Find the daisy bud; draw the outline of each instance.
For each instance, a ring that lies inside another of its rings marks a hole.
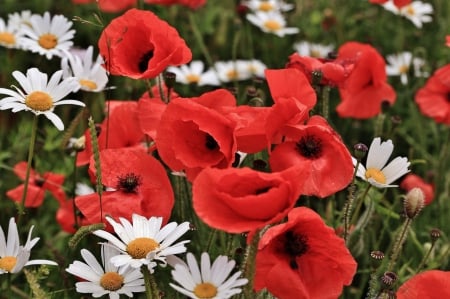
[[[363,143],[359,143],[355,145],[354,148],[355,157],[359,160],[360,160],[365,156],[368,151],[368,147],[364,144]]]
[[[390,271],[386,271],[381,278],[381,281],[384,287],[388,289],[392,287],[394,283],[398,280],[398,277],[396,273]]]
[[[441,236],[441,231],[439,229],[435,228],[433,228],[432,230],[431,228],[430,235],[431,239],[433,243],[437,241]]]
[[[425,200],[424,199],[425,197],[423,191],[419,188],[415,188],[411,189],[406,195],[405,199],[404,200],[404,211],[406,215],[409,219],[412,219],[417,216],[419,212],[423,209]]]
[[[176,79],[176,74],[172,72],[165,72],[164,75],[164,81],[166,86],[170,89],[172,89],[174,86]]]

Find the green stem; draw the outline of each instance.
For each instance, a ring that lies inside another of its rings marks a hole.
[[[156,283],[147,266],[143,265],[142,267],[141,265],[141,271],[143,274],[144,278],[145,288],[146,298],[149,299],[159,299],[159,291]]]
[[[407,218],[404,223],[401,232],[394,245],[393,250],[387,269],[387,271],[392,271],[396,263],[398,257],[400,253],[404,242],[405,242],[407,234],[408,231],[412,222],[412,218]]]
[[[157,85],[161,100],[165,103],[167,104],[168,102],[168,100],[164,92],[163,85],[164,81],[163,76],[162,74],[159,74],[156,78]]]
[[[20,204],[18,208],[18,217],[17,224],[19,224],[22,217],[25,213],[25,203],[28,189],[31,169],[31,165],[34,153],[34,148],[36,139],[37,131],[38,117],[36,114],[33,119],[29,148],[28,152],[27,167],[25,176],[24,187]]]
[[[432,242],[431,246],[424,257],[421,262],[417,268],[416,273],[417,274],[422,270],[425,264],[429,257],[435,246],[435,242],[436,241]]]
[[[365,198],[367,195],[372,185],[370,184],[369,183],[363,194],[359,200],[356,208],[350,223],[355,223],[360,211]]]
[[[260,235],[261,231],[257,230],[254,235],[251,241],[248,245],[246,249],[245,257],[242,269],[243,276],[247,278],[248,282],[243,291],[241,298],[255,298],[255,294],[253,290],[254,279],[255,269],[255,262],[258,245],[260,239]]]
[[[73,188],[72,193],[73,191],[72,205],[73,209],[74,223],[75,229],[77,229],[79,228],[78,224],[77,215],[77,208],[75,204],[75,200],[76,194],[75,189],[76,191],[77,175],[77,157],[78,153],[76,151],[75,153],[74,161],[73,168],[74,166],[73,175]]]
[[[320,89],[320,94],[322,109],[322,116],[326,119],[328,120],[329,116],[329,101],[330,87],[328,86],[322,86]]]
[[[346,202],[344,208],[344,238],[345,242],[347,241],[348,233],[350,225],[351,215],[353,210],[353,206],[355,198],[356,187],[355,180],[358,168],[359,168],[360,161],[358,158],[355,168],[351,184],[348,189],[349,194]]]
[[[188,16],[189,17],[190,27],[192,30],[195,38],[201,51],[210,67],[213,67],[214,64],[211,56],[208,49],[205,44],[200,31],[199,30],[195,20],[195,16],[193,11],[189,11]]]

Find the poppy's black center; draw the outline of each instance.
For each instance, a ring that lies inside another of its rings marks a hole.
[[[206,148],[208,148],[210,150],[215,150],[219,148],[217,141],[209,134],[206,134],[205,143]]]
[[[299,153],[303,156],[310,159],[316,159],[320,157],[322,152],[322,143],[320,139],[316,137],[309,135],[302,137],[296,144],[296,148]]]
[[[118,175],[118,180],[117,189],[118,189],[126,193],[136,193],[139,185],[143,182],[142,181],[141,177],[133,173],[127,173],[127,174],[119,176]]]
[[[44,185],[45,181],[45,179],[39,176],[34,180],[35,185],[39,186],[37,187],[42,187]]]
[[[450,92],[448,92],[446,98],[449,103],[450,101]]]
[[[290,267],[293,269],[297,269],[298,267],[296,260],[296,258],[306,253],[309,247],[307,243],[307,237],[303,235],[294,233],[293,231],[288,231],[282,235],[278,237],[279,244],[278,251],[283,254],[288,256],[290,260]]]
[[[143,55],[139,61],[138,68],[141,73],[145,72],[146,71],[148,67],[148,63],[150,59],[152,59],[154,53],[153,50],[150,50]]]

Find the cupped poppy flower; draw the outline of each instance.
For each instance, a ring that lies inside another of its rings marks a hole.
[[[282,173],[269,173],[259,172],[245,167],[243,168],[229,168],[225,169],[207,168],[200,172],[194,181],[192,189],[193,195],[193,206],[196,213],[205,223],[212,227],[231,233],[253,232],[257,229],[282,220],[294,206],[299,196],[297,185],[303,185],[303,180],[292,179]]]
[[[169,5],[176,5],[174,4],[186,6],[191,8],[194,9],[200,8],[206,4],[206,0],[145,0],[144,2],[148,4],[152,4]]]
[[[277,145],[271,152],[269,161],[272,171],[285,171],[294,177],[302,177],[305,181],[301,193],[305,195],[313,195],[323,198],[343,189],[349,184],[352,179],[354,170],[351,155],[339,135],[329,125],[324,118],[318,116],[314,116],[309,119],[306,125],[291,126],[286,128],[286,134],[282,143]]]
[[[396,99],[396,94],[394,89],[387,83],[386,66],[385,62],[382,56],[371,45],[355,42],[348,42],[339,47],[337,60],[346,60],[354,62],[353,70],[345,81],[339,85],[339,90],[341,98],[341,103],[336,107],[337,112],[340,117],[350,117],[360,119],[365,119],[373,117],[377,115],[381,112],[381,106],[384,101],[393,106]]]
[[[131,219],[132,214],[135,213],[148,217],[153,216],[163,217],[165,224],[169,218],[174,204],[174,194],[169,179],[165,170],[158,160],[149,155],[144,149],[134,148],[120,148],[118,149],[105,149],[100,152],[101,177],[102,183],[108,190],[102,193],[101,202],[97,193],[90,194],[76,197],[75,202],[78,208],[89,223],[97,223],[101,221],[107,223],[104,218],[108,215],[113,218],[120,217]],[[93,178],[96,174],[93,158],[91,160],[89,171]],[[99,216],[102,215],[103,219]]]
[[[49,191],[59,202],[65,199],[65,193],[62,186],[65,179],[65,175],[50,172],[46,172],[42,175],[38,173],[33,169],[30,169],[30,175],[28,187],[25,202],[25,207],[35,208],[42,205],[45,195],[45,191]],[[6,192],[6,195],[15,202],[21,202],[25,185],[22,184]],[[27,166],[27,162],[23,161],[16,164],[13,169],[14,173],[22,180],[25,180]]]
[[[338,237],[332,228],[327,226],[319,215],[309,208],[299,207],[289,211],[287,222],[269,228],[261,238],[256,256],[256,268],[254,288],[258,291],[265,288],[279,299],[337,299],[342,292],[344,285],[350,285],[358,265],[345,245],[343,238]]]
[[[450,125],[450,64],[448,64],[435,71],[433,75],[430,77],[422,88],[418,90],[415,96],[415,100],[422,114],[435,120],[435,122]]]
[[[172,27],[166,22],[160,19],[153,13],[149,11],[134,9],[130,9],[121,16],[114,19],[103,31],[98,42],[99,50],[105,61],[105,67],[107,71],[114,75],[120,75],[135,79],[150,78],[154,78],[164,71],[165,68],[171,65],[175,66],[188,63],[192,58],[192,54],[185,42],[179,35],[176,29]]]
[[[235,123],[220,112],[222,106],[234,107],[236,102],[234,96],[229,92],[223,89],[204,94],[197,98],[177,98],[170,101],[161,117],[155,141],[158,152],[163,161],[174,171],[186,171],[188,179],[192,180],[199,171],[207,166],[223,168],[230,167],[234,161],[237,148],[235,133]]]
[[[103,121],[98,128],[98,144],[100,150],[107,148],[138,147],[142,147],[141,142],[143,142],[145,136],[142,130],[137,116],[139,110],[137,101],[110,101],[106,103],[109,107],[109,117],[107,116]],[[89,129],[87,129],[84,134],[85,140],[85,149],[77,154],[77,166],[85,165],[89,163],[92,153],[92,143]]]
[[[404,189],[405,191],[409,191],[415,187],[419,188],[423,191],[425,198],[425,205],[429,204],[433,201],[434,197],[434,185],[426,182],[419,176],[415,174],[407,174],[400,184],[400,188]]]
[[[450,271],[433,270],[429,270],[418,274],[414,276],[401,285],[397,291],[397,299],[427,299],[446,298],[450,298]]]

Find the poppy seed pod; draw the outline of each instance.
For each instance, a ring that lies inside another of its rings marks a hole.
[[[420,188],[413,188],[407,193],[405,198],[404,201],[404,209],[405,213],[408,218],[412,219],[417,216],[419,212],[423,209],[425,200],[425,196],[423,192]]]

